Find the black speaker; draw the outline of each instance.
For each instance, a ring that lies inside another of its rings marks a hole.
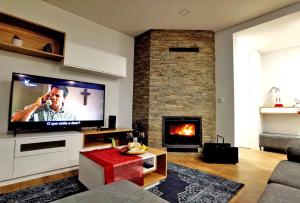
[[[116,127],[116,116],[112,115],[109,115],[109,119],[108,128],[111,129],[115,129]]]
[[[238,153],[238,148],[236,147],[231,147],[229,143],[204,143],[203,151],[202,152],[202,156],[203,160],[209,163],[226,163],[235,164],[239,162]]]
[[[217,143],[204,143],[203,151],[202,152],[202,156],[203,160],[209,163],[224,163],[235,164],[239,162],[238,153],[238,148],[236,147],[231,147],[231,144],[229,143],[224,143],[224,138],[221,136],[217,135]],[[221,138],[223,139],[223,143],[218,143],[218,139]]]

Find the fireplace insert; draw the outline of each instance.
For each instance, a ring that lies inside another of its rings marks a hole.
[[[168,148],[181,149],[196,149],[202,146],[202,121],[201,117],[193,117],[171,116],[163,116],[162,119],[162,134],[163,146]]]

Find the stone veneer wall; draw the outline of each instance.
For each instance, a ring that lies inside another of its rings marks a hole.
[[[133,95],[133,125],[138,121],[142,124],[145,129],[147,135],[148,130],[149,116],[149,103],[150,71],[150,32],[146,32],[135,38],[134,55],[134,75],[133,90],[134,88]]]
[[[149,146],[159,147],[162,146],[162,116],[202,116],[202,142],[210,142],[215,140],[215,136],[216,118],[215,114],[216,110],[215,101],[215,63],[214,40],[214,33],[210,31],[180,30],[151,30],[135,38],[134,75],[133,100],[133,124],[137,121],[141,121],[145,127]],[[196,46],[200,48],[200,52],[196,53],[186,52],[169,52],[169,47],[192,47]]]

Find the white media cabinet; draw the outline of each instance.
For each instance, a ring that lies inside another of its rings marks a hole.
[[[22,178],[36,175],[63,169],[78,167],[79,161],[79,153],[83,148],[83,134],[79,132],[69,131],[57,132],[35,133],[17,134],[16,138],[11,135],[0,135],[0,186],[16,182],[24,180]]]

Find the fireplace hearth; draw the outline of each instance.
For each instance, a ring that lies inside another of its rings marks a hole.
[[[192,117],[172,116],[162,116],[162,134],[163,146],[166,147],[170,151],[184,151],[184,149],[197,149],[202,146],[202,122],[201,117]]]

